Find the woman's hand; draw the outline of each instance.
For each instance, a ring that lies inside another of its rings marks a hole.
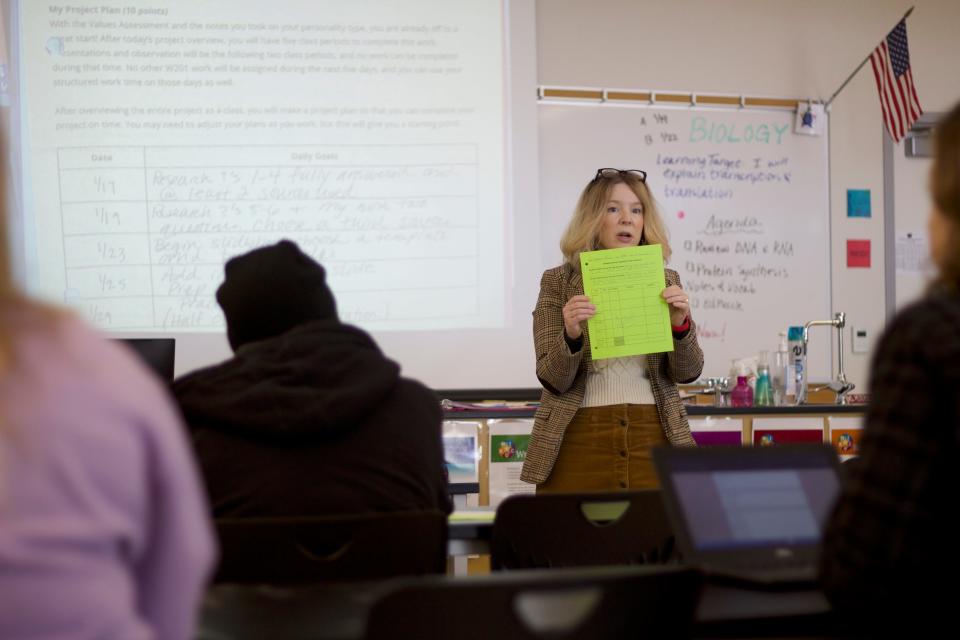
[[[583,295],[578,295],[571,298],[562,309],[562,313],[566,336],[572,340],[579,339],[582,335],[582,328],[581,323],[595,315],[596,309],[587,296]]]
[[[677,285],[673,285],[666,288],[661,294],[669,306],[671,326],[681,326],[689,315],[690,308],[688,295]]]

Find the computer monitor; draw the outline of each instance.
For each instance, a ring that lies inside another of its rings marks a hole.
[[[125,338],[116,340],[125,344],[138,354],[141,359],[148,367],[152,371],[165,382],[172,382],[174,375],[175,353],[175,338]]]

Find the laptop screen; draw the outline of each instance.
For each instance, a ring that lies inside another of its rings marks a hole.
[[[815,447],[809,450],[745,449],[723,454],[716,450],[689,457],[684,456],[670,460],[666,467],[674,497],[683,516],[692,545],[702,551],[773,545],[817,544],[839,489],[835,458],[832,452]]]

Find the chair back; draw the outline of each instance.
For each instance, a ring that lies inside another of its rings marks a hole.
[[[397,638],[479,640],[493,638],[500,640],[532,640],[544,638],[574,638],[581,640],[616,638],[689,638],[703,576],[692,567],[610,567],[541,571],[520,571],[465,578],[425,578],[406,582],[374,602],[367,619],[366,640],[381,640]]]
[[[658,489],[627,492],[530,495],[512,496],[501,503],[496,512],[491,544],[491,566],[496,569],[512,569],[634,564],[662,564],[676,560],[673,533]]]
[[[215,520],[215,525],[221,551],[221,559],[214,582],[258,582],[276,584],[292,584],[370,580],[406,575],[443,574],[446,567],[447,521],[445,514],[438,511],[421,511],[322,517],[277,518],[236,518]]]

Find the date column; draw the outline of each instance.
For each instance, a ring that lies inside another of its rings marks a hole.
[[[140,147],[79,147],[59,150],[59,172],[66,280],[65,302],[78,309],[95,325],[105,330],[152,329],[155,324],[145,187],[144,150]]]

